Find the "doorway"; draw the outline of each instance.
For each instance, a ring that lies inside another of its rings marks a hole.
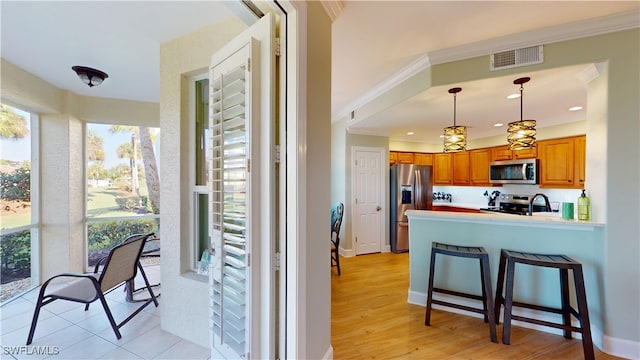
[[[352,215],[352,247],[357,255],[381,252],[384,235],[384,227],[387,211],[387,206],[384,189],[386,170],[384,159],[385,149],[377,147],[352,147],[351,153],[352,163],[352,197],[351,201]]]

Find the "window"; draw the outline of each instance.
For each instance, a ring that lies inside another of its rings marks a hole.
[[[3,302],[22,293],[39,283],[38,262],[38,195],[36,191],[38,187],[37,159],[38,133],[38,119],[36,115],[0,103],[0,137],[1,141],[0,172],[1,211],[0,222],[0,249],[1,265],[0,278],[2,279],[0,301]]]
[[[189,142],[193,145],[193,188],[192,192],[193,196],[192,212],[193,226],[193,250],[191,267],[196,271],[198,262],[202,256],[210,247],[208,226],[209,200],[207,181],[208,175],[208,153],[210,145],[210,136],[208,114],[208,96],[209,80],[206,78],[202,79],[195,79],[193,83],[193,109],[194,113],[193,130],[193,141]]]
[[[88,265],[91,267],[115,245],[127,236],[136,233],[158,232],[159,222],[159,178],[156,154],[159,136],[159,129],[140,126],[130,126],[95,124],[87,124],[86,128],[87,224],[88,254]]]

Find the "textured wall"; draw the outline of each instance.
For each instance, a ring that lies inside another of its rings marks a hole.
[[[190,195],[188,145],[189,114],[188,103],[188,76],[196,74],[207,74],[212,54],[247,27],[238,20],[229,20],[219,24],[207,27],[185,36],[166,43],[161,46],[160,121],[162,146],[160,151],[161,167],[160,179],[161,187],[161,226],[160,233],[162,253],[162,328],[179,336],[206,347],[210,347],[210,336],[208,326],[208,285],[206,277],[195,276],[189,271],[190,249],[190,235],[189,206]]]

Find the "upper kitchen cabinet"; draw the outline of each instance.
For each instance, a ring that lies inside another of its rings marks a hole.
[[[507,145],[503,145],[505,146],[500,146],[491,148],[491,161],[524,159],[536,158],[538,154],[536,148],[531,149],[517,150],[509,150]]]
[[[469,151],[470,172],[469,176],[471,185],[476,185],[491,186],[489,179],[489,165],[492,158],[491,153],[491,149],[487,148],[483,148]]]
[[[433,155],[434,181],[434,185],[447,185],[452,184],[452,157],[451,153],[437,153]]]
[[[413,164],[414,162],[414,154],[411,152],[397,152],[397,163],[400,164]]]
[[[585,177],[586,159],[586,136],[582,136],[574,138],[574,168],[575,186],[578,188],[583,189],[585,185],[586,175]]]
[[[532,148],[534,149],[513,150],[512,151],[512,158],[515,159],[527,159],[536,158],[538,154],[537,153],[537,148]]]
[[[389,154],[389,165],[393,165],[397,163],[397,152],[393,151],[390,151]]]
[[[585,151],[586,137],[584,136],[539,141],[537,144],[540,169],[540,188],[582,188],[584,185],[585,175]]]
[[[389,154],[389,161],[390,165],[397,164],[413,164],[414,162],[414,154],[411,152],[406,152],[390,151]]]
[[[470,159],[468,150],[467,151],[459,152],[452,153],[453,172],[452,170],[453,184],[456,185],[469,185],[470,181]]]
[[[414,153],[414,163],[417,165],[433,165],[433,154],[429,153]]]
[[[505,144],[504,146],[500,146],[491,148],[491,161],[510,160],[512,159],[512,151],[507,149],[509,148]]]

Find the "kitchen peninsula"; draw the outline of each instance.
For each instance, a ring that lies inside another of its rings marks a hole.
[[[565,220],[556,216],[525,216],[515,215],[411,210],[406,212],[409,222],[410,283],[408,297],[409,303],[425,306],[426,304],[431,245],[434,241],[456,245],[485,247],[490,257],[492,288],[495,293],[500,250],[505,249],[547,254],[564,254],[582,263],[594,344],[602,349],[602,339],[604,296],[603,272],[605,259],[604,223]],[[515,299],[555,307],[560,307],[560,288],[558,270],[552,269],[516,266]],[[444,257],[438,259],[436,272],[447,276],[437,276],[435,286],[459,291],[481,294],[478,262],[460,258]],[[557,316],[525,309],[527,315],[539,319],[557,321]],[[450,297],[447,301],[478,307],[479,303],[469,303],[473,300]],[[560,330],[543,327],[537,328],[559,334]],[[572,302],[575,306],[575,296],[571,293]]]

